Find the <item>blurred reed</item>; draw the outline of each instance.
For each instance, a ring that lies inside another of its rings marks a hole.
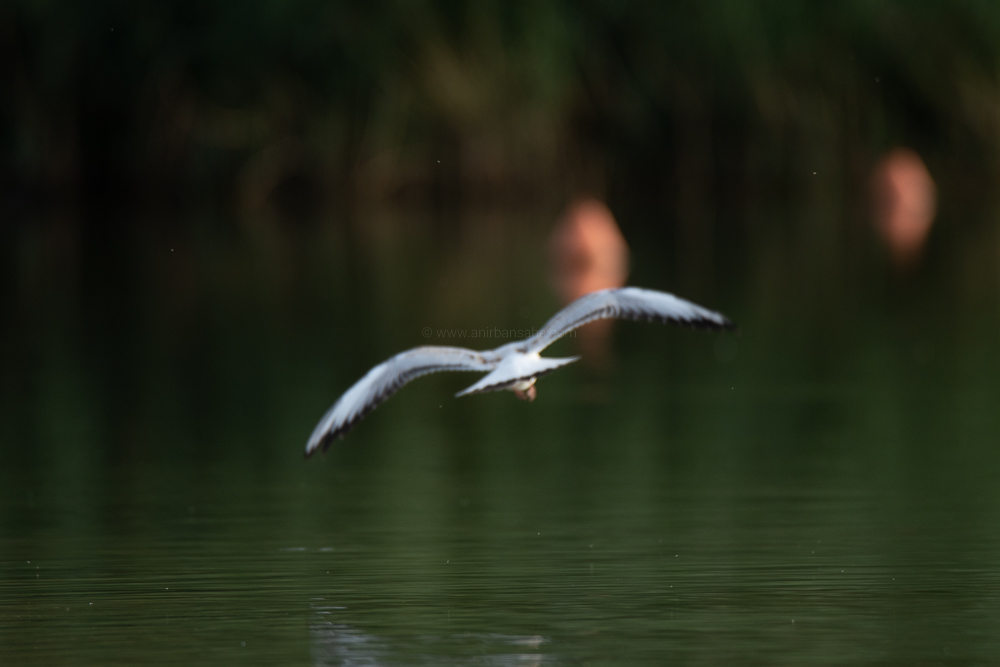
[[[337,221],[351,200],[437,204],[444,200],[507,202],[561,202],[579,190],[614,197],[657,194],[691,252],[704,254],[719,199],[770,200],[813,187],[861,191],[877,158],[888,148],[902,144],[918,151],[939,178],[945,203],[972,188],[985,197],[995,177],[1000,149],[995,118],[1000,99],[996,66],[1000,45],[1000,10],[988,2],[850,2],[824,6],[804,1],[643,3],[469,2],[452,3],[234,2],[126,4],[106,0],[84,4],[11,2],[0,13],[3,42],[3,173],[5,207],[104,206],[113,196],[148,211],[212,205],[248,218],[275,209],[286,217]]]

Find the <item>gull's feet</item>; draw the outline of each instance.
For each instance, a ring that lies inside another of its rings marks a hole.
[[[534,385],[532,385],[525,390],[521,390],[515,389],[514,393],[519,399],[524,400],[531,402],[535,400],[536,396],[536,389]]]

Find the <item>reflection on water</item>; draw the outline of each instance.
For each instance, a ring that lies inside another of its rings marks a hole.
[[[315,614],[322,619],[310,624],[313,664],[318,667],[344,666],[427,665],[494,665],[498,667],[529,667],[559,663],[555,657],[538,653],[538,648],[549,641],[539,636],[509,636],[495,633],[477,634],[470,633],[447,636],[424,636],[414,639],[409,646],[391,646],[385,641],[362,632],[348,625],[324,618],[346,608],[314,605]],[[435,654],[435,650],[445,646],[452,655]]]
[[[370,665],[375,666],[388,664],[385,657],[387,650],[385,643],[372,636],[366,635],[346,625],[324,620],[310,624],[310,629],[313,659],[313,664],[319,666],[342,665]],[[326,608],[322,607],[314,607],[316,614],[321,616],[330,613],[330,609],[344,609],[340,607]]]

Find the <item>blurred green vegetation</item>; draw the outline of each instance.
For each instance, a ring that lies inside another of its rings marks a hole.
[[[913,146],[929,161],[951,206],[992,189],[998,160],[1000,8],[987,0],[898,2],[888,0],[817,3],[801,0],[676,2],[321,2],[317,0],[129,3],[105,0],[82,3],[37,0],[8,2],[0,12],[3,39],[2,164],[6,198],[29,196],[29,204],[108,205],[110,199],[133,200],[148,207],[206,205],[256,208],[272,197],[290,213],[339,219],[345,199],[383,197],[509,196],[604,188],[672,201],[686,178],[704,179],[711,195],[731,201],[787,194],[805,186],[813,170],[825,174],[827,187],[859,188],[874,156],[897,143]]]

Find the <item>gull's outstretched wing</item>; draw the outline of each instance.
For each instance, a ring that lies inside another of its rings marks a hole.
[[[556,314],[533,336],[525,341],[520,349],[528,353],[539,352],[574,329],[594,320],[612,318],[668,322],[701,328],[720,329],[736,329],[735,325],[721,314],[704,308],[668,293],[633,287],[624,287],[593,292],[578,299]]]
[[[343,394],[324,416],[314,430],[306,446],[305,453],[307,457],[322,446],[324,452],[335,438],[344,434],[360,419],[387,399],[409,381],[426,374],[447,370],[488,372],[498,364],[496,359],[472,350],[453,347],[423,346],[402,352],[373,368]]]

